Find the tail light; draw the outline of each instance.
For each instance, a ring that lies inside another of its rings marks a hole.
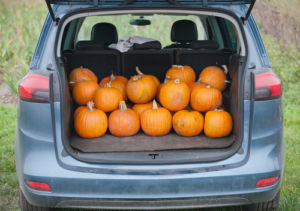
[[[49,78],[50,77],[31,72],[30,72],[20,81],[19,86],[19,97],[23,100],[34,102],[48,102],[50,101],[49,88]]]
[[[274,184],[278,181],[279,177],[280,176],[275,176],[277,177],[268,178],[259,180],[256,184],[256,188],[260,188],[270,186]]]
[[[257,100],[265,100],[277,98],[281,97],[282,93],[281,80],[276,76],[274,72],[270,71],[266,72],[260,73],[259,74],[255,74],[254,78],[255,82],[255,90],[254,99]]]
[[[38,182],[26,180],[25,182],[28,186],[29,187],[32,189],[36,190],[41,191],[51,192],[52,190],[49,184],[45,183]]]

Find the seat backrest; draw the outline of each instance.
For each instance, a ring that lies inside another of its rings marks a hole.
[[[97,42],[99,42],[106,46],[107,46],[113,43],[117,43],[118,41],[118,35],[116,27],[113,24],[109,23],[97,23],[92,27],[91,36],[91,40]]]

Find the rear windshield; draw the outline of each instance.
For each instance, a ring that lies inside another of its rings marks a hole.
[[[76,19],[70,22],[66,27],[63,35],[62,46],[61,50],[72,50],[76,48],[76,44],[80,41],[85,41],[92,40],[92,31],[94,26],[99,23],[108,23],[115,26],[118,36],[118,40],[130,37],[137,36],[145,38],[150,38],[159,41],[163,48],[181,42],[176,40],[172,40],[172,27],[177,21],[186,20],[193,22],[195,24],[197,32],[197,40],[215,40],[219,45],[219,49],[228,49],[236,51],[237,45],[237,37],[235,28],[231,22],[223,18],[210,16],[182,15],[164,15],[160,14],[146,15],[129,15],[92,16]],[[187,29],[180,32],[189,36],[191,32]],[[147,20],[147,25],[142,25],[143,20]]]

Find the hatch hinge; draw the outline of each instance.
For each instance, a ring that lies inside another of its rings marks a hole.
[[[53,13],[52,7],[50,3],[50,0],[45,0],[46,3],[51,17],[53,21],[54,21],[56,25],[59,23],[60,18],[55,18],[54,11]]]
[[[252,1],[245,16],[246,17],[241,17],[241,19],[243,23],[244,25],[245,23],[248,19],[251,13],[253,8],[256,1],[257,0],[252,0]]]

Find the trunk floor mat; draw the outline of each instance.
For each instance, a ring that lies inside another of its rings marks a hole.
[[[145,135],[142,131],[136,135],[128,137],[117,137],[112,135],[108,133],[103,136],[96,138],[89,139],[85,139],[80,137],[74,133],[71,138],[71,146],[83,152],[91,153],[100,152],[123,152],[146,151],[159,151],[163,150],[186,149],[215,149],[226,148],[232,145],[236,137],[233,135],[221,138],[209,138],[202,134],[198,136],[192,137],[185,137],[179,136],[173,132],[168,134],[168,135],[156,137]]]

